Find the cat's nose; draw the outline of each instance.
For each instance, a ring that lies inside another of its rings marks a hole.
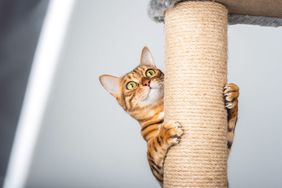
[[[142,85],[145,86],[150,86],[150,79],[146,78],[143,78],[142,81]]]

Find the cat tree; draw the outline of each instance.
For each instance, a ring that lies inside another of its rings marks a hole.
[[[164,21],[165,25],[165,97],[164,101],[165,109],[165,121],[172,120],[181,122],[185,128],[185,133],[180,144],[171,148],[165,161],[164,174],[164,188],[216,188],[222,188],[227,187],[227,149],[226,142],[227,116],[223,98],[223,88],[227,81],[227,28],[228,24],[236,24],[240,23],[267,26],[282,26],[282,1],[278,0],[240,0],[232,1],[228,0],[206,1],[151,0],[149,10],[149,14],[152,19],[159,22]]]

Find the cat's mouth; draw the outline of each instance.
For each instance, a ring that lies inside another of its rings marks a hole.
[[[152,80],[149,85],[144,87],[142,99],[141,97],[140,102],[141,102],[140,104],[144,105],[148,105],[154,103],[158,101],[162,98],[163,98],[164,93],[163,84],[154,80]]]
[[[152,81],[149,86],[150,89],[161,89],[162,87],[163,86],[159,83],[154,81]]]
[[[149,86],[150,89],[160,89],[162,87],[158,86],[156,86],[152,87],[154,86]]]
[[[160,86],[156,87],[157,86],[151,87],[152,86],[148,87],[148,90],[146,95],[145,96],[142,100],[143,102],[146,101],[155,102],[153,101],[159,100],[159,98],[163,97],[162,90]]]
[[[153,88],[152,89],[149,85],[148,90],[150,91],[148,91],[146,96],[144,97],[142,101],[145,101],[149,98]]]

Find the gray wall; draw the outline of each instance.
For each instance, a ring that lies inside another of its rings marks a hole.
[[[113,97],[104,91],[98,81],[98,76],[104,73],[120,75],[129,71],[138,64],[141,49],[144,45],[148,45],[153,53],[157,65],[163,68],[164,44],[163,25],[154,23],[148,18],[146,13],[147,1],[130,0],[110,1],[94,1],[86,0],[77,2],[57,74],[56,80],[42,127],[31,170],[28,180],[28,187],[93,187],[97,188],[118,187],[152,188],[159,187],[150,172],[146,159],[146,145],[141,136],[137,122],[129,117],[117,104]],[[231,188],[263,188],[268,187],[277,188],[282,186],[282,118],[281,114],[282,96],[281,54],[282,29],[239,25],[229,27],[229,80],[238,84],[241,88],[240,105],[240,112],[235,141],[229,162],[229,175]]]
[[[34,53],[37,43],[45,13],[49,0],[1,0],[0,3],[0,187],[2,187],[7,166],[19,116],[29,73],[33,58]]]

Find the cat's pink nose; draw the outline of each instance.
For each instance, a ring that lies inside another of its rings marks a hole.
[[[146,78],[143,78],[142,81],[142,85],[145,86],[150,86],[150,79]]]

